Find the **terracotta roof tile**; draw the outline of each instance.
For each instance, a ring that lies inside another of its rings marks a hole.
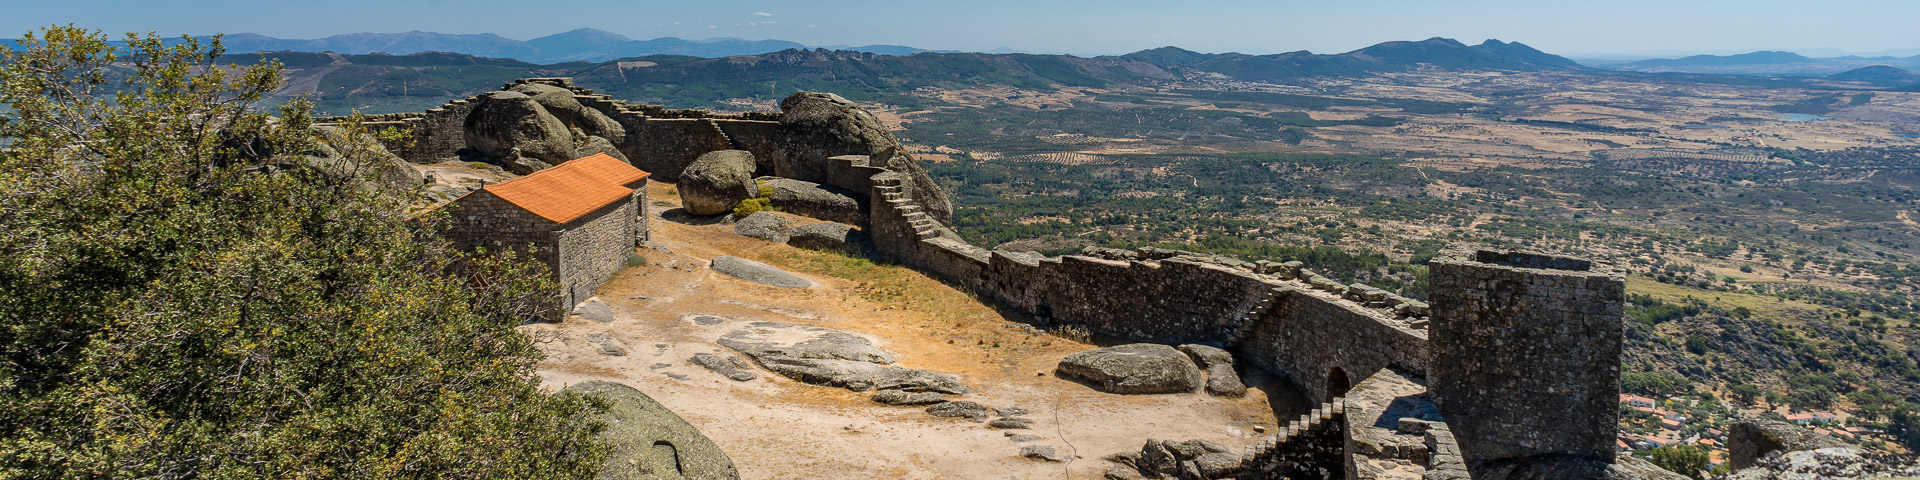
[[[635,190],[624,185],[648,177],[647,173],[604,154],[596,155],[574,160],[509,181],[484,187],[486,191],[541,217],[557,223],[567,223],[630,195]]]

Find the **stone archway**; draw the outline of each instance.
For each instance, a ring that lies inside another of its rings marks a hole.
[[[1326,398],[1330,400],[1337,397],[1342,397],[1351,389],[1352,383],[1347,373],[1341,367],[1333,367],[1327,376],[1326,390],[1327,394]]]

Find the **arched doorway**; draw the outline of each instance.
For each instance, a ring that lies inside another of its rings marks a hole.
[[[1333,367],[1328,375],[1327,384],[1327,395],[1328,399],[1344,396],[1351,389],[1351,382],[1347,374],[1342,368]]]

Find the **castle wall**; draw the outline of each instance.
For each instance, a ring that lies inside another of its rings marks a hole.
[[[691,118],[685,119],[635,118],[628,114],[625,119],[615,119],[625,125],[631,125],[625,144],[620,147],[622,151],[636,167],[654,174],[657,179],[670,182],[677,182],[682,171],[698,157],[709,152],[734,148],[722,130],[709,120]]]
[[[1445,251],[1430,264],[1433,317],[1433,359],[1428,372],[1432,394],[1459,441],[1462,455],[1469,464],[1549,455],[1608,460],[1614,460],[1624,297],[1624,274],[1607,263],[1518,252],[1455,248]]]
[[[899,173],[883,171],[873,176],[868,231],[881,253],[892,260],[931,271],[941,278],[1055,324],[1082,327],[1093,333],[1135,341],[1169,344],[1204,343],[1229,346],[1242,361],[1290,376],[1317,401],[1332,399],[1327,380],[1329,372],[1338,367],[1355,382],[1391,365],[1416,373],[1425,371],[1429,349],[1425,332],[1415,327],[1415,322],[1396,319],[1392,307],[1375,307],[1317,289],[1306,282],[1263,274],[1240,265],[1227,265],[1181,256],[1154,260],[1114,259],[1079,256],[1046,257],[1028,252],[989,251],[950,237],[907,196]],[[864,163],[850,157],[834,157],[850,170]]]
[[[1336,367],[1353,382],[1358,382],[1389,366],[1415,372],[1425,372],[1430,348],[1426,332],[1409,328],[1373,309],[1353,308],[1351,303],[1324,292],[1308,289],[1294,281],[1293,285],[1280,287],[1271,308],[1258,315],[1236,348],[1246,361],[1270,371],[1283,373],[1296,380],[1314,401],[1329,402],[1337,393],[1330,391],[1329,379]]]

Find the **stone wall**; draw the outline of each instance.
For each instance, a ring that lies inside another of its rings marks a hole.
[[[625,266],[635,244],[636,208],[630,196],[566,224],[558,235],[559,261],[557,278],[563,291],[563,305],[570,306],[591,297],[596,289]]]
[[[504,200],[485,190],[478,190],[446,206],[449,216],[445,236],[458,247],[469,250],[479,248],[492,252],[510,251],[529,256],[545,267],[546,274],[561,287],[555,311],[591,297],[595,289],[623,268],[638,238],[645,235],[645,223],[637,215],[645,199],[643,188],[635,196],[616,202],[564,225],[544,219]]]
[[[371,129],[385,127],[399,128],[409,134],[407,139],[400,141],[386,141],[384,146],[392,153],[411,163],[418,164],[431,164],[458,159],[458,151],[466,147],[464,132],[464,121],[477,102],[478,96],[472,96],[454,100],[421,113],[387,114],[367,116],[365,125]],[[316,119],[316,123],[332,123],[342,121],[347,117],[327,117]]]
[[[1435,400],[1459,441],[1469,467],[1488,462],[1542,456],[1582,458],[1612,462],[1615,452],[1624,294],[1624,274],[1608,263],[1514,251],[1493,251],[1456,247],[1444,252],[1430,263],[1433,318],[1431,329],[1433,356],[1427,375]]]
[[[654,174],[657,179],[670,182],[677,181],[681,172],[699,156],[705,153],[734,148],[723,132],[714,122],[707,119],[663,119],[624,115],[614,118],[630,129],[624,145],[618,146],[636,167]]]
[[[1277,289],[1271,307],[1257,315],[1236,349],[1246,361],[1271,371],[1283,373],[1296,380],[1312,399],[1324,402],[1341,393],[1330,391],[1330,380],[1336,369],[1353,385],[1390,366],[1417,373],[1426,371],[1429,351],[1428,333],[1407,326],[1376,309],[1356,308],[1350,302],[1294,281]]]

